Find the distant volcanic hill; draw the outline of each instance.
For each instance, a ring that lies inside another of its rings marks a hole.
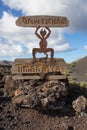
[[[4,61],[0,61],[0,66],[12,66],[12,63],[14,62],[10,61],[2,60]]]
[[[80,59],[74,62],[75,64],[73,75],[75,76],[78,81],[87,81],[87,56],[85,57]]]

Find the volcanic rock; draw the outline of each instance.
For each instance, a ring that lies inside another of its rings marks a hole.
[[[13,92],[15,88],[15,81],[13,80],[11,75],[7,75],[5,78],[4,91],[4,95],[6,96],[8,96],[11,95],[9,96],[13,95]]]
[[[72,102],[72,106],[77,113],[81,113],[83,111],[84,112],[87,106],[87,99],[83,96],[79,96],[77,99]]]
[[[31,87],[30,83],[26,84],[25,81],[22,85],[23,89],[22,87],[21,89],[22,92],[21,95],[17,96],[16,95],[12,98],[14,99],[12,100],[15,105],[17,104],[18,106],[18,104],[24,107],[34,108],[38,108],[39,106],[39,108],[52,109],[62,109],[65,103],[65,100],[68,92],[68,88],[65,84],[65,83],[55,80],[51,81],[45,81],[43,84],[42,81],[37,80],[39,81],[37,82],[36,80],[36,85],[34,80],[34,83]],[[26,90],[26,94],[25,92]]]

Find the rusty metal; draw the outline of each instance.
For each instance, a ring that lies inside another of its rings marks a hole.
[[[45,29],[42,29],[39,25],[36,29],[35,33],[36,35],[40,40],[39,44],[40,48],[33,48],[32,55],[35,60],[36,58],[36,56],[35,56],[37,52],[42,53],[43,53],[47,56],[45,57],[48,58],[48,54],[46,53],[50,52],[50,57],[53,58],[54,54],[54,49],[52,48],[47,48],[47,44],[48,44],[46,40],[50,35],[51,31],[49,28],[50,27],[45,27]],[[40,30],[40,35],[38,32],[39,28]],[[47,32],[48,30],[48,34]],[[46,30],[47,30],[47,31],[46,32]]]

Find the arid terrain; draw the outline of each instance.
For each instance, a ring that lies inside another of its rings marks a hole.
[[[4,87],[5,82],[4,77],[12,72],[10,72],[10,71],[12,63],[11,61],[10,63],[6,61],[0,62],[0,105],[0,130],[87,130],[87,57],[85,57],[68,65],[67,66],[67,70],[64,72],[66,76],[67,75],[69,80],[68,93],[66,97],[65,104],[63,108],[64,109],[59,110],[59,109],[54,110],[50,109],[43,109],[40,107],[32,108],[17,106],[13,105],[12,98],[12,96],[8,96],[4,95],[5,91],[5,85]],[[34,81],[32,86],[36,84],[38,82]],[[39,84],[39,88],[41,84],[41,83],[41,81]],[[42,82],[43,85],[45,83],[43,82]]]
[[[71,66],[72,75],[76,80],[77,81],[86,81],[87,83],[87,56],[85,57],[80,59],[72,63],[71,63],[70,67]]]

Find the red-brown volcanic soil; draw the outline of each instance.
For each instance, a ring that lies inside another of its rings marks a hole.
[[[24,108],[13,106],[12,102],[10,97],[3,97],[3,94],[1,90],[0,93],[0,130],[87,130],[87,109],[86,112],[76,113],[73,109],[71,104],[73,100],[77,98],[79,96],[83,94],[85,97],[85,94],[87,95],[87,92],[83,89],[84,90],[80,90],[77,86],[77,88],[72,87],[67,98],[66,105],[63,110],[59,110],[53,111],[55,110],[45,110],[39,109],[35,110],[35,109]],[[85,91],[86,93],[84,93]]]
[[[56,111],[58,112],[52,112],[52,111],[47,112],[43,112],[43,113],[33,109],[15,108],[12,106],[11,102],[7,102],[6,104],[5,102],[0,104],[0,130],[87,130],[87,115],[73,115],[73,117],[71,113],[67,113],[68,115],[63,115],[63,113]],[[69,114],[70,114],[71,117],[69,117]]]

